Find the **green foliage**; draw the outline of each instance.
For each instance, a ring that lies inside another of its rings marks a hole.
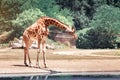
[[[86,33],[86,37],[88,40],[89,43],[90,41],[90,47],[93,48],[114,48],[115,39],[116,37],[114,35],[114,31],[108,27],[103,27],[99,26],[97,27],[93,29],[92,29]]]
[[[66,9],[64,9],[60,11],[54,13],[54,17],[64,23],[72,27],[73,25],[73,20],[72,22],[73,16],[72,18],[70,14],[72,13],[68,10]]]
[[[92,28],[85,28],[77,32],[78,38],[76,41],[76,47],[79,48],[90,48],[86,38],[85,39],[86,33],[87,32]]]
[[[25,28],[29,25],[36,21],[39,17],[44,16],[46,15],[44,13],[39,10],[41,9],[33,8],[31,9],[29,9],[24,11],[18,15],[16,19],[12,21],[13,25],[16,25],[16,27],[19,26],[23,27],[24,28]]]
[[[80,33],[78,35],[77,46],[79,48],[114,48],[116,36],[115,35],[119,33],[120,33],[120,22],[119,24],[120,19],[120,15],[117,14],[120,14],[120,9],[118,8],[113,7],[113,6],[104,5],[100,7],[99,6],[96,10],[96,14],[95,12],[93,19],[89,25],[91,28],[91,29],[86,31],[84,30],[86,32]]]
[[[1,0],[0,13],[1,14],[3,18],[8,20],[9,18],[9,20],[12,19],[16,18],[16,15],[20,13],[21,11],[20,7],[23,3],[24,5],[24,1],[20,0]]]
[[[0,0],[0,33],[1,33],[5,31],[9,31],[13,30],[13,26],[12,25],[11,20],[15,19],[20,12],[22,12],[20,8],[20,7],[24,2],[25,1],[17,0]]]
[[[102,6],[98,8],[97,9],[95,15],[94,13],[94,17],[90,24],[91,27],[94,27],[92,26],[96,27],[100,26],[105,27],[109,27],[115,31],[116,33],[116,34],[120,32],[120,27],[119,29],[120,25],[120,15],[117,14],[120,14],[120,9],[118,8],[116,8],[112,6],[102,5],[104,6]]]
[[[107,0],[107,4],[110,5],[117,7],[119,7],[120,9],[120,0]]]
[[[80,14],[78,12],[78,15],[74,15],[77,17],[74,19],[74,25],[75,25],[77,30],[84,29],[82,28],[87,28],[88,26],[88,24],[90,20],[89,19],[84,13]]]
[[[77,42],[77,46],[76,44],[77,48],[95,48],[93,49],[98,48],[114,48],[115,46],[114,47],[116,37],[114,35],[114,31],[108,27],[104,27],[98,26],[99,27],[92,28],[85,33],[87,34],[79,34],[79,36]]]
[[[73,19],[71,15],[71,13],[68,9],[64,8],[66,9],[60,9],[60,6],[58,5],[56,5],[55,0],[49,0],[51,1],[45,0],[33,0],[35,1],[31,0],[32,7],[38,8],[48,16],[55,18],[66,24],[67,24],[71,26],[73,25],[73,23],[72,19]]]
[[[66,9],[66,8],[61,10],[60,7],[61,6],[56,5],[54,0],[49,1],[49,3],[49,4],[46,4],[47,3],[48,3],[48,1],[49,0],[43,0],[45,1],[41,0],[43,4],[44,3],[45,3],[45,5],[42,5],[42,8],[40,4],[40,10],[41,8],[43,12],[44,11],[47,16],[50,16],[59,20],[62,22],[71,26],[73,25],[73,21],[71,20],[74,19],[70,16],[72,15],[70,11],[71,10]]]
[[[7,22],[3,17],[0,17],[0,34],[4,32],[4,31],[8,31],[12,29],[11,28],[7,26],[11,26],[11,24],[8,20]]]
[[[94,13],[96,8],[106,3],[106,0],[56,0],[57,4],[59,4],[62,8],[63,9],[67,7],[67,8],[71,10],[73,14],[72,15],[74,18],[74,24],[77,30],[78,30],[88,27],[88,25],[90,21],[93,17],[93,13]]]
[[[18,15],[16,19],[12,21],[12,26],[14,26],[14,30],[16,33],[15,37],[16,36],[17,37],[21,35],[22,35],[24,29],[31,25],[33,23],[41,16],[45,16],[45,14],[44,13],[39,10],[41,9],[33,8],[31,9],[29,9],[24,11]]]
[[[90,28],[85,28],[81,30],[77,31],[77,35],[81,34],[85,35],[87,31],[93,28],[94,27],[88,27]]]

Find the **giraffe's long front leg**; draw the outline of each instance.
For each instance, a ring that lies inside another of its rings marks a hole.
[[[46,57],[44,49],[43,51],[43,55],[44,67],[47,68],[46,61]]]
[[[24,48],[24,62],[25,66],[29,66],[28,65],[26,61],[26,56],[28,51],[27,50],[25,46]]]
[[[29,55],[29,51],[28,54],[29,66],[32,67],[31,62],[30,56]]]
[[[40,52],[41,48],[40,50],[41,46],[40,48],[41,44],[40,46],[41,42],[41,41],[42,40],[38,39],[38,45],[37,56],[36,67],[40,68],[39,63],[39,56]]]
[[[31,61],[29,53],[29,48],[32,44],[32,41],[30,40],[28,41],[27,50],[28,48],[27,52],[28,50],[27,55],[29,63],[29,66],[32,67]]]
[[[46,57],[45,53],[46,49],[46,44],[45,46],[46,43],[44,39],[42,43],[42,47],[43,59],[44,67],[47,68],[46,61]]]
[[[37,56],[36,67],[40,68],[39,63],[39,59],[40,49],[38,47]]]

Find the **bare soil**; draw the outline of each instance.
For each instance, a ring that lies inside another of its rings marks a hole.
[[[44,73],[52,71],[59,72],[99,72],[103,71],[108,72],[108,71],[112,72],[116,71],[119,72],[120,70],[120,50],[101,50],[100,49],[96,50],[92,50],[76,49],[72,49],[60,50],[62,49],[56,50],[47,50],[46,54],[47,58],[47,62],[48,68],[44,68],[42,58],[42,53],[40,56],[40,64],[41,68],[36,68],[36,54],[37,50],[35,49],[30,49],[30,54],[32,61],[32,67],[28,67],[24,66],[23,61],[23,49],[13,49],[7,48],[5,49],[0,49],[0,74],[20,73]]]

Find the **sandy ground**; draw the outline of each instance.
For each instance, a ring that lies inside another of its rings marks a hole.
[[[109,71],[111,72],[118,71],[116,72],[120,71],[120,60],[116,59],[118,60],[48,60],[47,62],[48,68],[44,68],[42,64],[41,67],[42,68],[35,68],[35,64],[34,63],[33,67],[27,67],[23,65],[23,61],[19,60],[15,61],[11,60],[12,61],[0,61],[0,74],[3,73],[26,73],[45,72],[55,71],[58,72],[90,72],[99,71],[97,72],[102,71],[102,72],[105,71]],[[34,60],[33,62],[35,62]]]
[[[7,74],[20,74],[37,73],[48,73],[52,72],[69,73],[79,73],[83,72],[81,73],[92,72],[120,72],[120,60],[119,58],[105,59],[99,59],[95,58],[97,59],[70,59],[66,60],[68,59],[53,60],[48,59],[47,62],[48,68],[44,68],[42,61],[41,59],[40,63],[41,62],[40,66],[42,67],[40,68],[35,68],[36,64],[35,66],[36,61],[32,59],[33,67],[28,67],[24,66],[23,62],[24,61],[20,59],[16,60],[13,59],[9,60],[5,59],[7,60],[2,60],[1,58],[0,63],[0,75]],[[89,55],[93,52],[95,51],[96,52],[97,50],[92,51],[90,50],[85,51],[83,50],[77,50],[77,54],[75,55],[83,55],[79,53],[85,53],[86,51],[86,54],[82,54],[84,55],[82,56]],[[59,50],[57,53],[53,52],[53,54],[59,54]],[[64,54],[64,50],[63,53],[61,52],[62,55],[68,55],[68,54]],[[74,54],[71,54],[73,53],[69,54],[70,55],[72,56]],[[98,50],[99,53],[102,50]],[[107,51],[111,51],[109,50],[104,50]],[[74,53],[74,51],[72,52]]]

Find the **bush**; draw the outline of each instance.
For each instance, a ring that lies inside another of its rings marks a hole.
[[[87,31],[86,34],[79,34],[79,36],[77,42],[77,46],[76,44],[77,48],[93,48],[91,49],[100,48],[114,48],[115,46],[114,47],[116,37],[114,35],[114,31],[108,27],[104,27],[98,26],[100,27],[93,28]]]
[[[95,13],[93,19],[89,25],[91,27],[92,27],[90,30],[86,31],[83,35],[79,34],[79,37],[77,41],[77,47],[80,48],[114,48],[115,46],[114,47],[116,37],[117,36],[115,35],[120,33],[120,21],[119,23],[120,19],[120,15],[117,14],[120,14],[120,9],[115,7],[106,5],[103,5],[97,8]]]
[[[91,29],[92,28],[86,28],[84,29],[83,29],[78,32],[77,31],[78,39],[76,41],[76,47],[79,48],[90,48],[87,42],[87,39],[85,37],[87,31]]]
[[[14,31],[15,35],[13,36],[20,37],[18,36],[22,35],[23,32],[25,28],[26,28],[32,24],[41,16],[45,16],[45,14],[38,9],[36,8],[31,8],[33,9],[29,9],[24,11],[18,15],[16,19],[12,21],[12,26],[14,26]]]
[[[102,6],[97,8],[96,10],[96,14],[95,12],[93,19],[89,25],[89,26],[94,27],[103,26],[104,27],[108,27],[112,29],[113,29],[116,34],[120,33],[120,27],[119,29],[120,25],[120,14],[119,16],[120,12],[120,9],[115,7],[106,5],[102,5]]]

